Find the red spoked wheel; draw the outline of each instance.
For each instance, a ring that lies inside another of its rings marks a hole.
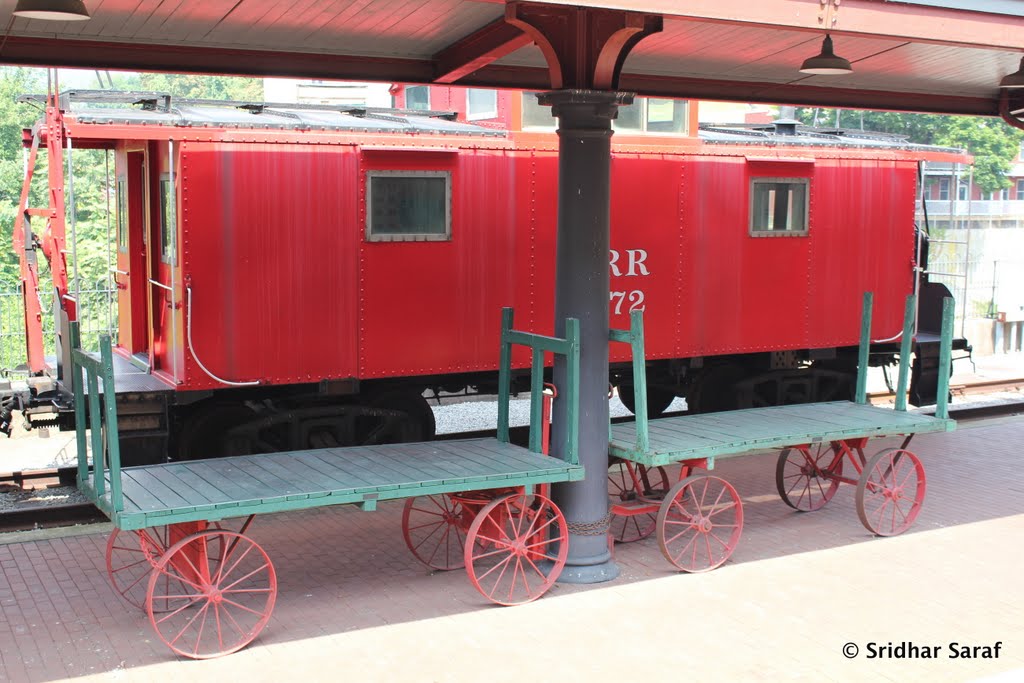
[[[830,444],[820,443],[815,446],[799,446],[782,450],[777,462],[776,473],[776,484],[779,495],[787,505],[799,511],[806,512],[820,509],[832,499],[842,482],[834,477],[843,475],[843,453]]]
[[[146,611],[146,597],[147,581],[151,572],[156,566],[160,558],[171,544],[172,537],[169,526],[158,526],[135,531],[123,531],[115,528],[108,539],[106,551],[106,559],[108,575],[115,590],[126,602],[142,610]],[[154,608],[158,611],[166,611],[166,605],[157,604]],[[211,528],[220,528],[220,524],[212,523]]]
[[[163,526],[134,531],[125,531],[115,528],[109,536],[106,549],[106,560],[108,576],[115,591],[128,603],[145,611],[147,581],[152,571],[169,545],[168,541],[169,527]]]
[[[872,457],[864,467],[856,489],[856,504],[858,515],[863,525],[870,531],[881,536],[899,535],[912,525],[918,515],[926,493],[926,475],[920,459],[910,451],[894,448],[884,450]]]
[[[423,563],[432,568],[446,571],[463,567],[465,563],[465,540],[466,528],[470,522],[465,505],[454,497],[444,494],[417,497],[408,499],[404,507],[402,521],[403,536],[408,547],[414,556]]]
[[[669,488],[667,472],[661,467],[647,468],[638,464],[634,468],[643,490],[638,492],[635,482],[625,462],[619,461],[611,464],[608,471],[608,493],[612,505],[627,505],[638,502],[642,499],[656,500],[663,499]],[[615,515],[612,519],[609,532],[616,543],[629,543],[648,537],[656,529],[656,512],[644,513],[632,515]]]
[[[657,533],[660,547],[667,560],[680,570],[691,572],[709,571],[723,564],[731,555],[738,544],[742,532],[743,512],[741,500],[735,489],[723,479],[709,475],[693,475],[682,480],[672,487],[659,509],[657,521]]]
[[[475,518],[468,531],[465,552],[466,569],[473,586],[490,601],[503,605],[518,605],[535,600],[549,590],[564,567],[568,551],[568,527],[564,517],[555,504],[544,496],[513,493],[494,500],[484,507]]]
[[[271,615],[277,595],[276,571],[265,551],[248,537],[235,532],[220,530],[207,530],[189,536],[175,544],[161,557],[150,578],[147,593],[147,611],[158,636],[177,654],[196,659],[208,659],[232,653],[247,645],[263,630]],[[167,604],[170,609],[163,615],[152,608],[158,604]]]

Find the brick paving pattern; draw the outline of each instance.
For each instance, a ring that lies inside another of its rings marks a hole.
[[[1024,564],[1024,482],[1018,448],[1024,440],[1024,418],[967,424],[957,433],[917,436],[910,447],[923,459],[928,475],[928,497],[914,528],[899,538],[875,539],[858,522],[852,487],[843,486],[827,507],[814,513],[798,514],[779,501],[774,484],[775,452],[721,461],[715,471],[733,484],[745,500],[745,534],[730,563],[704,576],[672,573],[653,539],[615,548],[622,575],[613,583],[587,587],[559,585],[537,603],[515,608],[492,608],[475,592],[462,571],[432,573],[410,555],[400,535],[401,503],[384,504],[376,514],[343,507],[259,517],[250,531],[278,568],[279,594],[273,617],[261,636],[244,651],[217,661],[179,661],[155,636],[144,614],[121,601],[108,584],[104,566],[105,534],[92,534],[0,545],[0,681],[44,681],[94,676],[102,680],[246,679],[255,680],[522,680],[526,678],[647,678],[657,680],[967,680],[1002,674],[1002,680],[1024,680],[1024,596],[1017,573]],[[892,642],[1004,644],[999,660],[871,661],[863,658],[866,641]],[[861,644],[862,657],[848,661],[840,652],[847,641]],[[897,440],[869,443],[869,454]]]

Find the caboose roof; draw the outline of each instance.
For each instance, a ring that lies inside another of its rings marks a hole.
[[[788,132],[782,132],[776,124],[753,124],[717,125],[701,124],[699,138],[705,142],[727,144],[799,147],[831,147],[899,150],[917,152],[964,154],[962,149],[912,143],[902,135],[843,128],[816,128],[802,125],[790,126]]]
[[[354,106],[309,105],[290,103],[240,102],[173,98],[165,93],[82,91],[70,91],[62,94],[61,105],[67,117],[80,124],[115,125],[166,126],[185,128],[214,128],[260,130],[362,132],[371,133],[428,133],[433,135],[488,136],[505,136],[504,131],[456,121],[453,112],[388,109]],[[46,101],[43,96],[24,96],[23,101]]]
[[[456,121],[456,112],[375,108],[359,106],[183,99],[165,93],[78,90],[62,92],[60,105],[71,133],[81,138],[88,147],[90,140],[106,140],[178,137],[181,129],[192,131],[181,137],[220,139],[223,133],[249,141],[314,139],[303,136],[320,134],[319,141],[332,142],[348,139],[348,134],[361,134],[380,141],[396,134],[489,139],[488,146],[514,146],[508,130]],[[749,154],[749,148],[772,150],[841,150],[874,153],[909,153],[913,156],[959,163],[971,163],[964,150],[911,143],[905,136],[841,128],[816,128],[781,119],[774,124],[701,124],[696,141],[716,147],[723,153]],[[650,143],[664,152],[694,149],[678,138],[650,138]],[[639,139],[625,131],[615,139],[629,146]],[[24,95],[19,101],[46,103],[45,95]],[[557,145],[554,135],[540,145]],[[264,131],[264,135],[248,136],[247,132]]]

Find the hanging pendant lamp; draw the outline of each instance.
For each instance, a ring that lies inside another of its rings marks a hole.
[[[86,20],[90,17],[83,0],[18,0],[13,14],[18,17],[32,19],[59,21],[71,21]]]
[[[834,54],[832,41],[830,35],[826,34],[819,54],[804,61],[799,71],[806,74],[819,75],[839,75],[851,73],[853,69],[849,61]]]

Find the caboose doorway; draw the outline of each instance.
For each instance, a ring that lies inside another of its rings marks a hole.
[[[117,231],[117,273],[119,333],[119,345],[129,353],[136,364],[151,367],[150,357],[149,308],[146,294],[148,277],[147,254],[148,193],[147,186],[146,154],[144,150],[126,151],[123,165],[119,170],[117,181],[118,218]]]

